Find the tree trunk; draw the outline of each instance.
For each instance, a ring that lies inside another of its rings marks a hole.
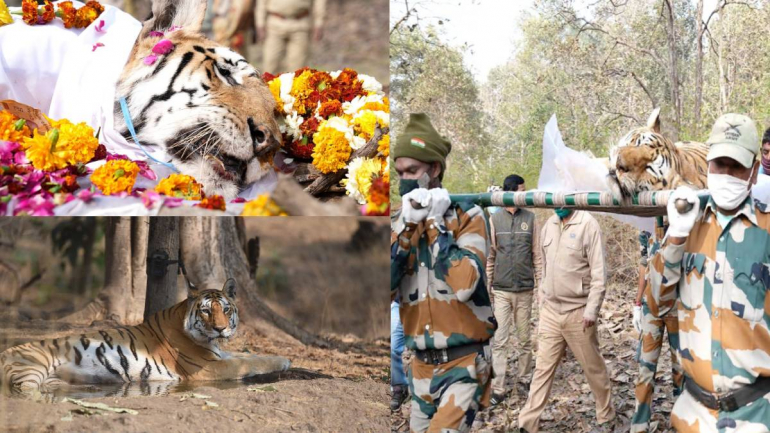
[[[179,260],[179,247],[180,237],[177,217],[159,217],[151,219],[147,252],[148,260],[157,264],[150,269],[147,278],[146,295],[144,307],[144,320],[157,312],[177,304],[178,294],[177,276],[179,267],[178,263],[172,264],[161,263],[165,261]]]
[[[134,324],[142,322],[146,286],[145,261],[149,228],[149,221],[147,217],[111,217],[107,219],[105,233],[105,284],[98,296],[81,310],[62,319],[62,321],[74,324],[88,324],[94,321],[109,319],[124,324]]]
[[[695,91],[694,114],[694,122],[695,130],[697,131],[700,125],[702,98],[703,74],[702,66],[703,62],[703,39],[705,30],[705,26],[703,20],[703,6],[704,0],[698,0],[697,7],[696,18],[698,23],[696,33],[696,55],[695,78]]]
[[[677,67],[675,20],[672,0],[666,0],[665,4],[668,10],[667,31],[669,58],[669,66],[672,104],[674,108],[675,116],[676,131],[673,135],[673,141],[678,141],[679,133],[681,129],[681,104],[679,92],[679,83]]]

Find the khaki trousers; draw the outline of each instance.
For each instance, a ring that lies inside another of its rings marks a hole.
[[[268,14],[265,27],[266,33],[263,50],[263,72],[268,72],[276,75],[286,72],[292,72],[307,65],[310,41],[311,22],[310,17],[299,19],[285,19]],[[280,64],[283,59],[283,65]]]
[[[532,350],[530,324],[533,296],[533,289],[522,292],[510,292],[498,290],[494,290],[494,314],[498,324],[498,328],[495,333],[492,344],[493,366],[495,376],[492,382],[492,389],[495,394],[505,394],[505,379],[507,367],[507,361],[513,344],[509,344],[510,336],[514,331],[518,348],[518,381],[529,382],[532,371]]]
[[[596,324],[584,332],[582,326],[584,307],[562,314],[557,312],[545,301],[540,311],[538,331],[538,348],[535,369],[527,402],[520,413],[518,425],[530,433],[539,431],[539,419],[549,396],[557,368],[565,352],[566,347],[570,348],[585,374],[589,385],[595,397],[597,420],[600,424],[615,418],[615,411],[611,403],[611,383],[604,360],[599,350]]]

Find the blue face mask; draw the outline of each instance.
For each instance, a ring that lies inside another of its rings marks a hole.
[[[414,179],[400,179],[399,182],[399,195],[403,197],[403,196],[412,191],[419,188],[418,180]]]
[[[568,209],[558,208],[560,209],[555,209],[554,211],[559,218],[563,220],[563,219],[567,217],[572,213],[572,209]]]

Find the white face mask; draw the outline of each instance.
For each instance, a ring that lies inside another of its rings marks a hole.
[[[722,209],[730,211],[741,205],[750,193],[749,186],[749,181],[737,178],[730,175],[709,173],[707,176],[707,185],[713,199],[717,206]]]

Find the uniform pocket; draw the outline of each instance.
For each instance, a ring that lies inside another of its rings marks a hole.
[[[687,310],[691,310],[699,308],[703,303],[703,297],[706,281],[704,277],[704,271],[706,268],[706,263],[707,257],[703,254],[685,252],[682,260],[683,269],[683,273],[681,277],[684,281],[684,285],[680,280],[680,300],[683,307]]]
[[[764,315],[764,304],[766,294],[770,280],[770,274],[767,267],[761,262],[754,262],[749,259],[736,259],[734,269],[734,277],[730,289],[730,309],[738,316],[746,320],[756,322],[762,319]]]

